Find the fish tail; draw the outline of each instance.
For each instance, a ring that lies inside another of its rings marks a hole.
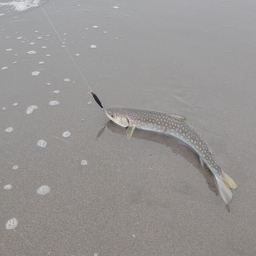
[[[233,195],[232,191],[229,185],[228,186],[229,182],[227,181],[226,181],[225,177],[221,175],[215,175],[215,177],[218,189],[220,194],[222,198],[225,203],[225,204],[229,204],[231,202]],[[230,179],[233,181],[231,178]]]

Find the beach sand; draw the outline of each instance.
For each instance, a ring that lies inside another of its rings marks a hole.
[[[45,2],[44,6],[23,11],[17,11],[8,6],[0,6],[0,75],[1,79],[0,110],[1,165],[0,174],[0,255],[24,256],[59,255],[75,256],[136,255],[209,255],[249,255],[256,255],[256,190],[255,173],[256,131],[255,69],[256,49],[256,5],[255,1],[165,1],[100,1],[64,0]],[[219,164],[239,185],[229,209],[216,192],[213,178],[208,169],[200,166],[199,159],[191,150],[175,139],[163,135],[136,130],[132,139],[127,140],[124,129],[110,122],[104,113],[93,100],[86,83],[90,85],[105,106],[120,105],[176,113],[184,116],[202,135],[211,147]]]

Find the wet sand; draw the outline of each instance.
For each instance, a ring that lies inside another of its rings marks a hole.
[[[255,89],[256,73],[255,67],[256,49],[256,5],[254,1],[195,1],[191,2],[169,1],[49,1],[43,5],[45,12],[39,7],[22,12],[15,11],[6,6],[0,8],[0,68],[1,82],[0,109],[1,167],[0,171],[1,203],[0,226],[0,255],[67,255],[71,256],[132,255],[255,255],[256,217],[255,149],[256,145]],[[154,133],[135,130],[133,139],[127,140],[124,129],[111,123],[92,99],[86,84],[63,45],[67,47],[84,77],[101,100],[104,106],[121,105],[176,113],[187,117],[188,121],[202,134],[214,152],[218,163],[238,184],[229,211],[216,191],[213,178],[206,168],[201,167],[197,156],[183,144],[172,138]],[[37,145],[40,139],[48,143],[44,148]],[[65,131],[72,133],[69,137],[62,136]],[[59,105],[48,105],[53,101],[58,101]],[[39,70],[38,76],[31,74]]]

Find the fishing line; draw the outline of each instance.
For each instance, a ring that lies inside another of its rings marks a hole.
[[[49,22],[54,30],[60,41],[65,48],[73,63],[80,74],[84,81],[91,93],[94,99],[101,108],[103,109],[102,103],[101,102],[95,93],[93,93],[92,89],[84,76],[76,62],[72,56],[69,50],[66,45],[64,45],[65,43],[63,42],[61,37],[51,20],[44,9],[40,2],[39,3],[39,4],[43,12],[47,18]]]

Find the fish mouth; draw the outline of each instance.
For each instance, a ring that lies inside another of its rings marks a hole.
[[[107,109],[105,109],[105,114],[106,112],[107,117],[113,121],[114,121],[114,116],[113,112]]]
[[[122,127],[127,127],[129,126],[129,122],[127,118],[123,115],[117,112],[115,112],[110,109],[105,109],[105,114],[106,112],[107,117],[115,123]]]

